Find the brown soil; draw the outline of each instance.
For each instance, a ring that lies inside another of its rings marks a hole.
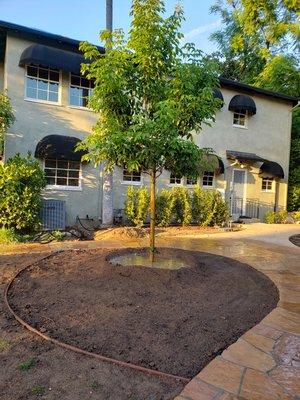
[[[172,226],[168,227],[160,227],[156,228],[156,236],[166,236],[173,235],[171,236],[184,235],[196,235],[218,233],[224,232],[224,229],[217,227],[186,226]],[[123,238],[125,237],[130,238],[141,238],[149,236],[149,228],[145,227],[144,228],[130,227],[118,227],[113,229],[101,230],[95,232],[94,239],[97,240],[116,238],[118,237]],[[235,230],[239,230],[241,228],[235,228]]]
[[[116,252],[107,250],[67,251],[38,263],[22,274],[13,286],[10,295],[10,302],[24,320],[53,337],[93,352],[142,366],[190,378],[198,372],[213,358],[259,321],[275,307],[278,301],[278,293],[276,287],[266,276],[247,265],[231,259],[211,254],[174,249],[160,249],[161,257],[178,257],[192,267],[175,271],[136,267],[113,266],[106,260],[112,255],[132,251],[128,249]],[[111,385],[111,399],[128,399],[125,393],[132,392],[135,399],[172,399],[181,389],[183,384],[155,379],[126,369],[127,380],[122,382],[123,386],[122,393],[117,385]],[[107,365],[106,369],[122,369]],[[152,384],[140,383],[144,380]]]

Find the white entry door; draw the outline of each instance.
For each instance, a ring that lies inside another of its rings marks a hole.
[[[246,170],[235,169],[233,170],[232,181],[232,194],[231,209],[231,213],[234,214],[242,215],[245,213],[246,203],[245,205],[246,174]]]

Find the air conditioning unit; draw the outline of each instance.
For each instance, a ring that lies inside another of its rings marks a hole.
[[[44,199],[40,215],[42,223],[43,230],[65,230],[66,226],[66,202],[61,200],[56,200],[52,199],[48,200]]]

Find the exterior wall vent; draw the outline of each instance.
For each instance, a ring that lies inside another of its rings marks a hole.
[[[65,230],[66,224],[66,202],[61,200],[46,200],[44,199],[40,215],[42,222],[43,230]]]

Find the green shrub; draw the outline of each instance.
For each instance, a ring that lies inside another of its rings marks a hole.
[[[213,190],[213,215],[211,221],[211,225],[213,225],[222,226],[229,218],[229,211],[227,203],[223,200],[222,195],[217,190]]]
[[[292,216],[294,220],[298,222],[299,220],[300,222],[300,211],[296,211],[292,213]]]
[[[204,190],[198,186],[195,186],[193,190],[192,197],[192,214],[193,220],[197,225],[206,226],[210,225],[214,214],[213,206],[213,202],[214,198],[211,190]]]
[[[300,210],[300,184],[296,184],[293,186],[291,185],[289,189],[288,198],[288,209],[291,211],[296,211]]]
[[[280,211],[276,211],[278,212],[271,211],[268,211],[265,216],[265,222],[268,224],[279,224],[284,223],[288,213],[284,210]]]
[[[171,190],[166,189],[162,189],[157,193],[156,198],[156,220],[158,225],[160,226],[164,226],[165,227],[170,225],[172,221],[173,211],[173,199]]]
[[[191,222],[192,218],[190,199],[189,193],[187,188],[181,187],[173,187],[171,193],[171,200],[172,212],[174,220],[178,223],[183,225],[183,226],[187,225]]]
[[[7,95],[6,93],[0,93],[0,156],[2,156],[4,145],[4,137],[7,130],[12,124],[14,122],[15,118],[13,113],[13,109],[11,105],[10,100]]]
[[[4,228],[0,228],[0,244],[11,244],[19,242],[21,239],[20,237],[15,230],[16,229],[8,228],[9,229]]]
[[[220,193],[216,190],[204,190],[198,186],[193,189],[192,198],[192,211],[193,221],[199,225],[204,226],[212,226],[216,225],[221,226],[226,222],[229,217],[229,212],[228,207],[226,203],[223,199]]]
[[[147,219],[149,211],[149,207],[150,197],[148,189],[146,187],[142,187],[138,189],[134,189],[131,185],[127,190],[127,194],[125,204],[125,214],[128,220],[134,225],[138,227],[142,227],[145,223]]]
[[[157,192],[156,201],[156,221],[159,226],[168,227],[173,221],[182,225],[189,225],[192,221],[199,225],[204,226],[222,225],[229,218],[229,213],[227,205],[218,191],[214,190],[203,190],[198,186],[194,186],[192,193],[186,187],[175,187],[170,190],[166,189],[162,189]],[[140,227],[144,225],[148,216],[149,206],[149,192],[147,188],[143,187],[137,190],[131,186],[128,189],[125,204],[125,213],[128,220],[135,226]]]
[[[39,165],[38,161],[33,158],[29,155],[24,159],[17,155],[10,159],[4,165],[0,165],[0,227],[16,229],[18,231],[31,231],[37,228],[39,221],[39,213],[42,201],[41,196],[41,190],[46,184],[43,172]]]

